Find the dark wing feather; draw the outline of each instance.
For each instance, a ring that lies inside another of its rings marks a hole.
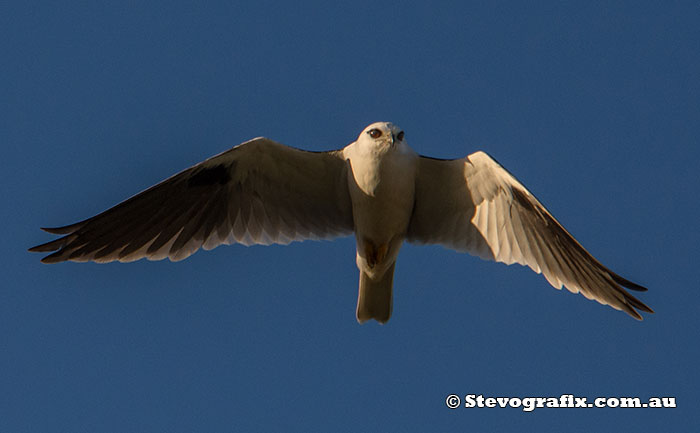
[[[347,183],[347,165],[340,151],[326,152],[308,152],[288,147],[264,138],[258,138],[242,144],[179,173],[109,209],[93,217],[71,225],[43,230],[64,237],[30,248],[34,252],[54,252],[41,260],[46,263],[66,261],[127,262],[144,258],[159,260],[167,257],[174,261],[186,258],[200,248],[211,249],[221,244],[256,244],[287,243],[297,240],[330,238],[353,233],[353,221]]]

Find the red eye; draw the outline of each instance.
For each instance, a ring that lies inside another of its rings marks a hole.
[[[382,136],[382,131],[379,131],[381,130],[374,128],[376,129],[372,129],[367,133],[373,138],[378,138]]]
[[[400,141],[403,141],[404,135],[404,131],[402,131],[397,135],[397,139]]]

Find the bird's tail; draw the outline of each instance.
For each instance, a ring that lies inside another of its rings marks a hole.
[[[373,280],[364,272],[360,270],[359,292],[356,316],[359,323],[363,323],[370,319],[374,319],[383,324],[389,320],[392,312],[392,298],[393,278],[395,261],[379,280]]]

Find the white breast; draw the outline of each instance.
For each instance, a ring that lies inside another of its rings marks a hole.
[[[413,207],[415,183],[418,155],[405,145],[388,148],[359,148],[353,144],[344,149],[344,155],[350,161],[349,180],[349,187],[352,204],[356,235],[360,237],[366,237],[378,243],[385,243],[400,234],[404,234],[409,223]]]

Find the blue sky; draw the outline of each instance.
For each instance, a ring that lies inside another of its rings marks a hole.
[[[0,432],[70,431],[427,431],[468,430],[607,431],[687,431],[699,424],[698,273],[698,174],[700,123],[700,14],[696,2],[542,2],[516,5],[506,2],[443,4],[271,2],[228,3],[16,2],[0,6],[0,127],[3,242],[0,251],[4,280],[0,293]],[[388,325],[358,325],[354,317],[358,279],[352,239],[265,247],[230,246],[199,253],[182,262],[43,265],[25,248],[52,239],[38,227],[67,224],[90,216],[196,162],[259,134],[310,151],[345,147],[369,122],[386,119],[401,126],[411,147],[425,155],[453,159],[484,149],[515,174],[596,257],[620,274],[651,289],[639,297],[658,312],[641,322],[579,296],[555,290],[529,269],[486,262],[437,247],[403,246],[396,271],[394,314]],[[451,393],[493,396],[676,396],[678,409],[535,409],[446,409],[445,397]]]

